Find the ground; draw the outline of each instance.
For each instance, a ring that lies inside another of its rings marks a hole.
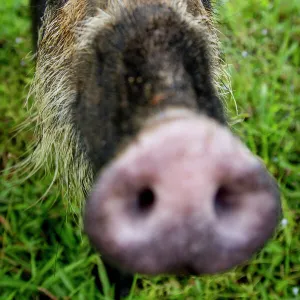
[[[237,111],[232,96],[228,97],[232,128],[250,148],[254,153],[260,156],[279,183],[282,194],[283,217],[274,238],[249,262],[225,274],[213,276],[178,278],[168,276],[143,279],[144,290],[134,285],[128,299],[291,299],[300,299],[300,109],[300,1],[259,0],[217,1],[216,16],[219,22],[220,35],[224,57],[228,63]],[[27,180],[21,181],[27,174],[16,174],[9,168],[16,164],[26,152],[34,135],[33,131],[26,131],[16,134],[15,129],[26,117],[25,100],[33,74],[32,47],[30,32],[30,23],[27,0],[7,0],[0,3],[0,167],[3,172],[0,177],[0,299],[111,299],[112,291],[107,281],[101,261],[91,248],[67,205],[57,193],[56,182],[46,197],[44,194],[51,181],[51,174],[38,173]],[[105,296],[101,296],[94,279],[97,272],[103,281]]]

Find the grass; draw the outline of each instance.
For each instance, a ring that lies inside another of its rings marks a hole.
[[[234,104],[231,100],[233,130],[241,137],[254,153],[260,156],[279,183],[282,192],[283,220],[272,241],[248,263],[224,274],[213,276],[177,278],[171,276],[143,277],[144,289],[133,286],[129,299],[300,299],[300,220],[300,41],[300,0],[281,1],[277,0],[232,0],[221,2],[218,11],[224,54],[229,65],[234,93],[238,106],[238,116],[234,112]],[[24,183],[8,169],[20,160],[33,136],[33,132],[23,132],[15,137],[14,128],[27,116],[23,105],[33,73],[33,63],[28,54],[31,50],[30,25],[27,0],[7,0],[0,3],[0,167],[3,172],[0,179],[0,299],[110,299],[112,290],[105,278],[105,271],[97,254],[93,251],[61,197],[56,195],[55,186],[44,200],[39,202],[51,180],[51,174],[37,174]],[[104,283],[104,297],[95,285],[95,273],[99,273]]]

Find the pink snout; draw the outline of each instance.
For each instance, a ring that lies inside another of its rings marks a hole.
[[[175,118],[147,126],[128,147],[121,153],[102,171],[86,204],[85,219],[85,229],[91,241],[106,259],[127,271],[150,274],[167,273],[185,273],[200,274],[224,271],[250,258],[253,253],[261,248],[274,231],[280,214],[279,192],[277,186],[262,164],[228,129],[207,117],[191,115],[183,118]]]

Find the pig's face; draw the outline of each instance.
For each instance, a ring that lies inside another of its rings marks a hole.
[[[121,15],[120,19],[103,27],[94,37],[89,49],[79,58],[81,64],[79,78],[77,104],[75,108],[75,119],[80,130],[84,146],[98,176],[86,205],[85,216],[85,229],[91,240],[108,261],[128,271],[153,274],[162,273],[211,273],[223,271],[245,260],[264,244],[274,230],[280,210],[278,190],[274,182],[261,164],[224,125],[223,109],[215,91],[213,79],[215,52],[211,44],[209,24],[204,23],[198,27],[190,24],[172,9],[162,5],[143,6]]]
[[[96,172],[120,151],[120,143],[122,147],[143,128],[144,121],[170,107],[182,107],[200,112],[224,124],[225,120],[222,105],[217,95],[213,82],[213,68],[216,62],[214,45],[210,45],[212,30],[209,26],[206,16],[201,24],[194,24],[191,20],[187,21],[172,9],[161,4],[138,7],[122,14],[116,22],[104,24],[100,18],[98,29],[97,18],[93,26],[92,37],[88,36],[81,39],[92,40],[78,56],[78,95],[75,110],[75,119],[81,132],[85,147]]]

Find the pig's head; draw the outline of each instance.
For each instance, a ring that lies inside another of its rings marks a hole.
[[[79,69],[78,94],[75,109],[75,119],[82,136],[83,145],[97,174],[92,191],[87,200],[85,212],[85,229],[91,241],[108,261],[128,271],[152,274],[163,273],[191,273],[196,274],[220,272],[246,260],[257,250],[261,248],[274,231],[280,211],[279,196],[277,186],[264,167],[227,128],[221,102],[218,98],[213,78],[214,68],[216,62],[213,33],[206,15],[193,22],[187,13],[184,19],[175,7],[158,4],[126,9],[116,19],[99,20],[99,29],[94,21],[92,39],[78,58]]]

